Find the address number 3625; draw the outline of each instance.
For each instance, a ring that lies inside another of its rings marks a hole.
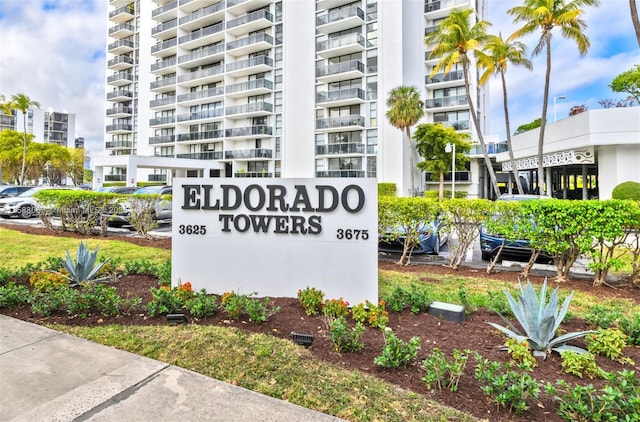
[[[189,235],[205,235],[206,233],[206,225],[179,225],[178,229],[178,233],[184,235],[184,234]]]

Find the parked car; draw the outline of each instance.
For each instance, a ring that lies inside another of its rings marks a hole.
[[[440,219],[436,221],[425,223],[421,229],[418,238],[417,246],[412,252],[412,254],[425,254],[438,255],[441,247],[448,241],[448,233],[442,231]],[[380,252],[395,253],[402,253],[404,246],[405,236],[400,235],[391,240],[386,235],[379,235],[378,249]],[[402,228],[398,230],[402,233]]]
[[[170,200],[160,199],[156,204],[153,217],[155,220],[170,221],[172,217],[172,204]],[[123,212],[109,216],[109,225],[119,227],[130,225],[130,208],[125,201],[123,205]],[[133,192],[132,195],[148,194],[163,195],[172,195],[172,186],[147,186],[138,189]]]
[[[34,186],[28,186],[8,185],[0,186],[0,198],[14,197],[19,195],[24,192],[32,188]]]
[[[135,186],[110,186],[106,187],[102,187],[98,188],[93,192],[117,193],[115,194],[131,194],[137,191],[139,188]]]
[[[492,259],[500,249],[504,240],[504,236],[489,233],[484,225],[480,231],[480,242],[481,256],[483,260],[488,261]],[[517,260],[521,260],[528,261],[533,251],[528,240],[524,239],[507,241],[502,249],[501,256]],[[551,198],[550,197],[530,194],[517,195],[513,194],[503,194],[496,200],[503,201],[542,200]],[[543,261],[547,261],[551,258],[542,252],[539,260]],[[500,218],[500,216],[494,216],[491,218]]]
[[[39,205],[35,199],[34,194],[42,190],[49,189],[61,190],[62,189],[77,189],[75,188],[49,186],[38,186],[27,190],[15,197],[9,197],[0,199],[0,217],[5,218],[9,218],[14,216],[25,219],[36,216]]]

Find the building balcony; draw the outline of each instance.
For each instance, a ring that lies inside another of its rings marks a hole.
[[[186,35],[179,37],[178,40],[181,47],[187,49],[193,49],[214,43],[224,40],[224,24],[223,22],[196,30]]]
[[[336,143],[338,144],[316,145],[316,155],[341,155],[346,154],[350,155],[359,154],[365,154],[366,150],[366,145],[362,143]]]
[[[451,127],[455,129],[457,131],[466,131],[470,130],[470,121],[468,120],[459,120],[455,121],[434,121],[435,124],[441,124],[445,127]]]
[[[175,154],[173,153],[155,153],[154,156],[156,157],[171,158],[175,158]]]
[[[118,118],[129,117],[131,116],[133,111],[131,107],[116,106],[118,107],[113,107],[109,109],[107,109],[106,114],[108,117],[113,118]]]
[[[261,125],[254,125],[256,126],[241,127],[225,129],[225,138],[258,138],[270,136],[273,134],[273,129],[271,126]]]
[[[316,79],[320,82],[327,83],[344,80],[354,79],[364,77],[365,73],[365,67],[364,63],[358,60],[352,60],[350,61],[338,63],[316,68]]]
[[[496,154],[504,152],[508,152],[508,145],[505,141],[500,143],[485,143],[487,149],[487,153],[490,155]],[[482,156],[483,154],[481,145],[473,145],[467,155],[472,156]]]
[[[177,38],[173,38],[168,40],[159,42],[151,48],[151,55],[160,55],[164,56],[169,55],[174,55],[177,50],[177,42],[178,42]]]
[[[228,53],[235,57],[248,55],[252,53],[268,49],[273,47],[273,37],[265,33],[259,33],[235,40],[227,43],[226,45],[226,49]]]
[[[237,16],[244,14],[252,10],[256,10],[262,8],[271,4],[273,0],[226,0],[227,11],[231,13],[232,15]]]
[[[320,105],[321,104],[327,107],[335,107],[363,103],[365,99],[365,92],[360,88],[349,88],[332,91],[320,92],[316,94],[316,103]]]
[[[129,21],[134,18],[135,14],[135,8],[131,5],[125,5],[127,6],[120,7],[110,12],[109,13],[109,20],[117,24],[121,24],[125,22]]]
[[[152,126],[170,126],[174,125],[176,120],[175,116],[166,116],[162,117],[159,117],[151,119],[150,118],[149,125]]]
[[[244,76],[249,74],[267,72],[273,70],[273,61],[271,58],[264,56],[259,56],[257,57],[252,57],[248,59],[238,61],[226,64],[226,71],[229,76],[236,77]]]
[[[118,55],[128,53],[134,50],[135,46],[134,42],[129,40],[125,40],[121,39],[109,44],[107,48],[108,53]]]
[[[187,122],[207,120],[211,121],[215,120],[219,120],[223,117],[224,113],[224,108],[217,108],[219,109],[206,110],[204,111],[185,114],[181,114],[177,116],[177,122]]]
[[[225,151],[224,155],[225,159],[238,159],[242,160],[257,159],[267,159],[272,158],[272,150],[264,148],[256,148],[254,149],[235,150],[229,151]]]
[[[134,62],[133,58],[126,56],[121,55],[114,58],[108,61],[107,67],[112,70],[122,70],[127,69],[133,67]]]
[[[149,137],[148,143],[151,145],[162,144],[169,144],[174,142],[175,140],[175,135],[160,135],[162,136],[157,136]]]
[[[425,102],[425,108],[447,108],[463,106],[468,106],[468,103],[466,95],[462,95],[460,96],[453,96],[440,98],[428,99]]]
[[[179,6],[182,11],[189,13],[196,11],[201,8],[206,7],[219,2],[219,0],[179,0]],[[225,7],[225,2],[223,1],[220,3]]]
[[[103,174],[104,182],[126,182],[126,174],[105,174],[104,176]]]
[[[113,74],[107,78],[107,84],[115,86],[121,86],[130,84],[133,82],[134,78],[132,73],[122,71]]]
[[[113,91],[107,93],[106,98],[109,101],[117,102],[130,101],[133,97],[134,95],[132,91],[119,89],[121,90],[117,90]]]
[[[182,94],[177,97],[178,103],[185,106],[193,104],[202,102],[201,99],[213,99],[220,96],[224,95],[224,87],[219,87],[213,88],[192,92],[187,93],[189,94]]]
[[[148,177],[148,181],[151,182],[166,182],[167,178],[167,175],[165,174],[149,174]]]
[[[195,67],[214,62],[220,61],[224,56],[224,44],[219,44],[194,51],[188,54],[182,55],[178,57],[178,62],[181,66],[190,67]]]
[[[364,128],[365,124],[365,120],[364,116],[356,115],[352,115],[348,116],[344,116],[327,118],[317,119],[316,122],[316,129],[320,131],[324,131],[341,130],[348,129],[355,130]]]
[[[429,3],[425,4],[425,8],[424,11],[425,15],[425,19],[433,20],[445,17],[450,14],[451,9],[458,7],[465,6],[471,7],[469,0],[442,0]]]
[[[258,79],[235,84],[226,85],[225,90],[227,96],[232,98],[243,97],[266,94],[272,92],[273,88],[273,82],[266,79]]]
[[[471,171],[455,171],[455,179],[456,183],[471,183],[472,179],[471,178]],[[425,184],[439,184],[439,173],[436,174],[436,180],[431,180],[432,172],[425,172]],[[450,183],[452,179],[452,172],[444,172],[444,181]]]
[[[333,38],[317,42],[316,45],[316,51],[318,55],[324,58],[328,58],[361,52],[365,49],[365,39],[360,33],[355,33],[342,36],[337,38]]]
[[[116,8],[123,7],[133,2],[131,1],[133,0],[109,0],[109,5]]]
[[[156,109],[160,109],[164,108],[166,109],[175,108],[176,98],[176,96],[169,96],[171,97],[167,97],[155,99],[150,101],[150,108]]]
[[[329,178],[365,178],[365,170],[330,170],[328,171],[316,171],[316,177]]]
[[[225,116],[232,118],[241,118],[257,116],[263,116],[272,113],[273,109],[273,105],[269,103],[265,102],[257,102],[227,107],[226,106],[225,112]]]
[[[106,142],[105,143],[105,149],[113,149],[111,150],[120,149],[131,149],[133,145],[132,141],[108,141]]]
[[[158,39],[165,40],[177,36],[177,19],[175,18],[173,19],[158,25],[152,29],[151,36]]]
[[[460,81],[464,81],[464,76],[463,71],[460,70],[456,71],[451,71],[448,73],[438,73],[432,77],[426,76],[425,79],[425,84],[429,85],[430,84],[442,83],[449,82],[454,82],[459,83]]]
[[[224,74],[224,65],[218,66],[197,71],[178,76],[178,84],[182,86],[191,87],[213,82],[222,81]]]
[[[188,31],[189,31],[195,28],[201,28],[207,26],[208,23],[224,20],[225,1],[221,1],[221,2],[192,11],[187,15],[179,18],[179,23],[180,27]],[[201,0],[196,3],[197,7],[202,7],[204,1]],[[183,6],[181,1],[180,5],[183,11],[187,11]]]
[[[272,14],[265,10],[258,10],[228,21],[227,24],[227,33],[229,33],[236,36],[253,32],[270,27],[273,23],[274,19]]]
[[[122,23],[124,24],[119,24],[109,28],[108,33],[109,37],[117,39],[121,39],[132,35],[136,32],[134,26],[127,23]]]
[[[257,172],[238,171],[234,173],[234,177],[237,178],[269,178],[273,177],[273,174],[265,171]]]
[[[156,62],[151,65],[151,72],[158,74],[169,73],[175,71],[175,66],[177,62],[176,57],[173,57],[168,59],[164,59]]]
[[[214,131],[195,132],[187,133],[178,135],[177,140],[179,142],[198,142],[206,140],[219,139],[223,138],[224,132],[223,130],[212,130]]]
[[[178,2],[177,0],[170,3],[164,5],[152,10],[152,19],[160,21],[165,21],[169,19],[173,19],[177,17],[177,8]]]
[[[319,16],[316,19],[316,28],[319,33],[329,34],[360,26],[364,23],[365,19],[364,11],[359,6],[353,6],[346,9],[340,9],[329,12]]]
[[[203,160],[218,160],[222,159],[222,151],[211,151],[207,152],[186,153],[176,154],[176,158],[194,159]]]
[[[171,77],[166,77],[155,81],[150,83],[150,90],[157,92],[167,92],[175,90],[176,79],[175,75]]]
[[[353,2],[350,0],[319,0],[317,6],[318,10],[329,10],[348,4]]]
[[[132,130],[132,125],[127,123],[118,123],[120,124],[116,124],[108,125],[106,127],[106,132],[112,134],[123,134],[130,133]]]

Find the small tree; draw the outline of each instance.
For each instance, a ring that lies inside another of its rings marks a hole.
[[[386,116],[391,125],[401,130],[406,137],[407,147],[407,152],[409,160],[411,197],[415,195],[414,175],[415,171],[414,160],[414,150],[412,145],[410,128],[418,122],[424,114],[424,103],[420,98],[419,92],[416,87],[398,86],[390,91],[386,102],[387,108]]]
[[[623,92],[627,93],[634,98],[637,103],[640,104],[640,65],[635,65],[633,68],[622,73],[615,77],[609,87],[615,92]]]
[[[422,124],[417,126],[414,135],[416,142],[416,148],[419,154],[424,160],[416,165],[423,171],[431,172],[432,180],[439,180],[439,199],[443,200],[444,182],[444,176],[445,172],[453,172],[451,153],[446,151],[447,144],[454,144],[456,153],[455,160],[455,170],[460,170],[465,169],[466,164],[469,160],[466,154],[470,149],[470,145],[468,142],[470,135],[466,133],[456,131],[450,127],[446,128],[441,124]]]

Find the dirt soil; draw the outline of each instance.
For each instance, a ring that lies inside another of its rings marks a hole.
[[[211,318],[196,320],[187,315],[190,323],[228,326],[289,339],[292,332],[312,334],[316,337],[309,350],[318,358],[350,370],[359,370],[472,415],[492,421],[561,421],[555,412],[556,406],[548,395],[541,393],[539,398],[523,416],[516,416],[496,407],[481,390],[473,375],[475,360],[470,356],[464,376],[460,379],[458,392],[453,393],[448,390],[427,390],[421,379],[425,371],[419,365],[436,346],[450,358],[454,349],[477,351],[488,360],[508,362],[508,353],[498,350],[506,338],[486,323],[490,321],[503,324],[499,317],[492,312],[481,310],[471,313],[463,323],[445,321],[427,314],[413,315],[407,310],[402,313],[389,312],[389,326],[403,341],[415,336],[421,337],[421,348],[417,363],[403,369],[386,369],[376,366],[373,361],[383,348],[384,340],[380,329],[367,328],[363,340],[366,347],[359,353],[336,353],[328,337],[326,324],[322,318],[307,316],[295,298],[272,298],[273,304],[282,308],[265,323],[257,324],[246,321],[228,321],[222,312]],[[51,323],[92,326],[101,324],[150,325],[166,324],[166,318],[149,318],[140,313],[109,318],[94,316],[83,319],[60,315],[44,318],[33,316],[28,308],[16,310],[1,310],[4,314],[39,324]],[[402,268],[389,261],[379,260],[379,269],[415,273],[424,284],[439,283],[431,274],[453,274],[457,276],[494,279],[517,283],[517,272],[502,270],[488,275],[481,269],[462,267],[455,271],[440,264],[417,264]],[[613,287],[593,287],[589,279],[572,278],[561,286],[566,289],[587,291],[599,298],[612,297],[626,297],[640,304],[640,289],[632,287],[624,280]],[[539,359],[532,375],[542,383],[562,378],[572,384],[592,384],[598,388],[604,384],[601,380],[584,380],[562,372],[560,356],[553,354],[544,361]],[[119,294],[140,296],[144,304],[151,299],[149,289],[158,285],[154,277],[136,275],[122,277],[113,283]],[[596,363],[606,371],[634,370],[640,375],[640,347],[627,347],[624,354],[634,361],[635,365],[623,365],[599,356]],[[109,235],[110,239],[122,240],[146,246],[171,249],[171,239],[148,240],[131,236]],[[3,227],[29,233],[87,238],[76,234],[18,225],[3,225]],[[581,319],[573,318],[561,324],[565,332],[577,331],[594,328]],[[544,276],[533,274],[530,278],[533,283],[542,283]],[[570,344],[585,347],[583,340],[576,340]]]

